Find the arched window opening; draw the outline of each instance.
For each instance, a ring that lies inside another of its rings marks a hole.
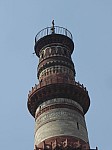
[[[45,57],[44,56],[44,53],[42,53],[41,58]]]

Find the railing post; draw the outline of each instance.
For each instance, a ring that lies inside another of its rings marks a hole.
[[[48,34],[48,26],[47,28],[47,36]]]
[[[65,34],[67,37],[67,29],[65,29]]]

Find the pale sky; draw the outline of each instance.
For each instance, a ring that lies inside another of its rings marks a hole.
[[[32,54],[34,51],[34,39],[36,34],[42,29],[51,25],[51,21],[55,19],[55,25],[64,27],[71,31],[75,45],[75,50],[72,56],[76,71],[76,80],[85,85],[89,93],[91,101],[91,105],[89,110],[86,115],[87,126],[91,148],[98,146],[99,150],[111,150],[112,148],[112,100],[112,0],[42,0],[0,0],[0,70],[0,89],[1,93],[0,108],[0,149],[7,150],[33,150],[34,138],[34,119],[27,110],[27,96],[28,92],[35,83],[39,83],[36,77],[37,70],[38,58]]]

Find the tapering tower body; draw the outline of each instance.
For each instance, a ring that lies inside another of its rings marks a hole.
[[[88,110],[90,103],[89,95],[85,87],[80,83],[75,81],[75,68],[71,56],[74,48],[74,44],[72,39],[72,35],[67,29],[60,27],[56,26],[52,25],[54,26],[46,28],[42,30],[36,35],[35,40],[35,53],[39,58],[39,62],[37,72],[37,76],[39,80],[39,84],[32,88],[28,95],[28,108],[30,112],[35,119],[35,133],[34,137],[35,137],[34,145],[36,150],[41,149],[67,149],[67,148],[71,149],[80,148],[85,149],[89,149],[89,143],[88,136],[85,119],[84,115],[85,115]]]

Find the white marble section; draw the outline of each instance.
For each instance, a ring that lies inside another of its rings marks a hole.
[[[88,142],[88,135],[86,127],[85,118],[78,112],[77,111],[66,108],[55,108],[57,109],[52,109],[43,113],[36,119],[35,130],[35,145],[37,145],[46,139],[57,136],[73,136],[81,139],[86,142]],[[73,100],[63,99],[57,98],[59,99],[55,99],[49,100],[48,101],[41,104],[41,108],[45,108],[45,107],[55,103],[62,103],[62,100],[64,103],[68,103],[74,105],[78,107],[82,107],[80,105],[78,106]],[[37,110],[36,114],[38,112],[38,108]]]

